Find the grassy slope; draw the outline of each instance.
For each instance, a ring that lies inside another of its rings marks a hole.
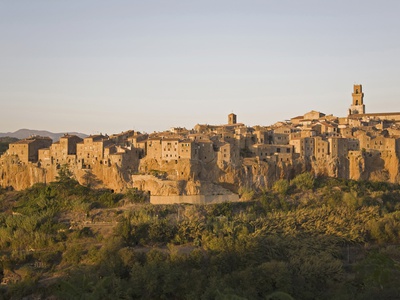
[[[60,298],[109,298],[113,296],[128,298],[224,299],[231,298],[265,299],[274,292],[280,292],[298,299],[353,299],[396,298],[399,294],[397,283],[400,278],[399,259],[400,216],[399,187],[384,183],[369,183],[330,179],[320,179],[310,184],[307,178],[300,178],[292,182],[288,189],[259,193],[254,201],[203,206],[182,205],[154,206],[144,203],[141,195],[133,191],[127,195],[113,194],[107,191],[92,191],[69,180],[48,186],[38,185],[24,192],[2,192],[0,196],[2,210],[0,218],[0,247],[3,278],[18,278],[21,282],[2,287],[3,296],[19,298],[26,295],[56,296]]]

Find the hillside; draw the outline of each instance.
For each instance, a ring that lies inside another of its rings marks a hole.
[[[21,139],[27,138],[31,136],[38,135],[36,136],[50,137],[53,141],[54,142],[58,141],[60,137],[64,135],[67,132],[60,133],[55,133],[44,130],[18,129],[20,130],[18,130],[14,132],[0,133],[0,137],[10,137],[14,138]],[[74,132],[68,132],[68,133],[72,135],[76,135],[82,138],[89,136],[87,135],[82,133]]]
[[[290,182],[279,180],[271,189],[253,195],[253,201],[212,205],[171,205],[155,206],[147,203],[145,195],[131,189],[127,194],[114,194],[107,190],[97,191],[79,185],[64,174],[60,174],[59,181],[47,185],[39,184],[25,191],[16,192],[1,190],[0,195],[1,211],[0,216],[1,286],[0,297],[10,299],[32,298],[39,299],[231,299],[392,299],[398,299],[400,295],[398,284],[400,277],[399,257],[400,243],[400,189],[398,185],[324,178],[315,179],[308,173],[303,173]]]

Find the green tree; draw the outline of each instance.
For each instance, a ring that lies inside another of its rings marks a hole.
[[[62,164],[64,165],[61,165],[58,171],[58,175],[56,176],[56,180],[60,183],[65,183],[63,184],[71,183],[71,181],[75,181],[73,179],[73,174],[69,169],[67,164]]]

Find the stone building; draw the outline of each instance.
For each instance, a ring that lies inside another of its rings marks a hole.
[[[260,130],[258,130],[254,131],[255,141],[256,144],[268,144],[272,143],[272,139],[269,137],[273,134],[267,130],[263,129]]]
[[[146,157],[154,159],[158,161],[162,160],[167,161],[183,159],[199,159],[199,144],[192,139],[184,139],[182,140],[178,138],[162,138],[151,138],[147,140],[147,150]],[[206,142],[211,143],[211,141],[205,139]],[[201,138],[198,139],[201,140]]]
[[[83,139],[83,142],[77,143],[77,160],[79,165],[83,168],[91,168],[100,161],[104,159],[104,152],[106,147],[113,144],[113,141],[108,138],[108,136],[98,135],[93,135]]]
[[[138,170],[140,153],[140,149],[130,147],[118,146],[112,146],[112,152],[105,156],[104,163],[109,166],[114,164],[120,168],[130,169],[132,172],[136,172]]]
[[[320,136],[316,137],[313,137],[314,143],[314,152],[313,154],[316,159],[326,158],[329,153],[329,145],[328,141],[325,140]]]
[[[170,161],[171,160],[178,160],[179,156],[178,143],[179,145],[179,138],[167,138],[161,140],[161,154],[162,160]]]
[[[147,145],[146,149],[147,149],[146,157],[158,160],[162,160],[162,142],[161,138],[149,138],[147,141]]]
[[[348,153],[349,149],[349,140],[346,138],[335,137],[331,137],[328,139],[329,143],[329,153],[332,158],[342,157],[346,157]],[[355,149],[353,150],[357,150],[359,149]]]
[[[300,151],[299,153],[301,157],[309,157],[313,156],[314,152],[314,138],[310,137],[305,137],[307,138],[301,138],[300,141],[300,145],[299,149]]]
[[[147,134],[143,134],[136,132],[134,134],[127,138],[127,145],[140,150],[139,152],[140,154],[140,158],[143,158],[147,153],[147,142],[148,136]]]
[[[268,136],[269,141],[273,144],[282,145],[288,145],[290,140],[290,135],[293,133],[298,131],[299,130],[294,127],[289,125],[281,125],[283,126],[275,127],[272,133],[269,138]]]
[[[358,139],[354,138],[347,138],[348,147],[348,151],[356,151],[360,150],[360,141]]]
[[[325,116],[325,114],[314,110],[313,110],[309,112],[305,114],[304,113],[303,119],[306,120],[318,120],[323,117]]]
[[[9,144],[8,154],[18,156],[19,160],[24,163],[33,162],[38,162],[38,153],[39,149],[48,148],[52,144],[52,140],[47,137],[43,137],[35,136],[26,139],[20,140],[16,142]]]
[[[293,158],[293,153],[294,147],[291,145],[283,145],[263,144],[255,144],[257,145],[253,145],[250,149],[254,156],[260,160],[263,161],[280,161],[291,162]]]
[[[331,122],[322,121],[317,123],[320,127],[320,134],[326,136],[338,136],[338,124]]]
[[[66,134],[61,137],[59,141],[54,143],[48,148],[40,149],[38,152],[38,158],[40,162],[46,166],[57,164],[66,164],[75,163],[76,156],[77,144],[83,141],[79,136]]]
[[[208,140],[209,141],[205,140],[197,142],[199,151],[199,160],[205,162],[203,163],[208,163],[214,161],[216,158],[216,154],[214,150],[214,145],[212,141]]]
[[[127,142],[130,137],[134,136],[135,132],[134,130],[127,130],[127,131],[119,133],[120,134],[114,134],[110,136],[110,140],[112,140],[114,144],[119,145],[120,145],[124,146]]]
[[[179,159],[183,159],[198,160],[199,156],[198,149],[198,144],[194,142],[195,141],[188,139],[186,139],[178,142],[178,151],[179,153],[178,157]]]
[[[222,141],[217,144],[214,145],[218,148],[217,157],[217,163],[221,168],[230,164],[232,165],[236,165],[239,163],[240,157],[240,153],[239,148],[235,145],[237,144],[230,143],[226,141]]]
[[[275,131],[272,135],[272,144],[279,145],[288,145],[290,141],[290,135],[286,133],[275,133]]]

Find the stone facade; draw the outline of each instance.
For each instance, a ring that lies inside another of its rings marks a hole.
[[[76,160],[77,144],[83,141],[81,138],[75,135],[69,135],[67,134],[61,137],[59,141],[54,143],[48,148],[40,149],[38,155],[39,162],[45,166],[49,166],[53,164],[70,164],[75,163]]]
[[[9,155],[17,156],[19,160],[23,163],[33,162],[37,162],[38,158],[39,150],[44,148],[48,148],[52,144],[52,140],[47,137],[33,137],[25,139],[10,144],[8,152]]]
[[[67,134],[57,142],[52,144],[50,139],[36,137],[12,143],[7,153],[1,158],[0,181],[2,186],[15,186],[19,188],[27,185],[12,172],[25,172],[33,177],[25,180],[30,183],[54,180],[59,166],[66,164],[74,170],[75,176],[79,179],[92,173],[103,186],[121,189],[123,187],[136,186],[132,175],[138,173],[144,176],[159,176],[158,189],[162,190],[163,180],[176,181],[174,193],[195,195],[200,191],[199,187],[205,182],[215,182],[227,185],[234,189],[242,185],[258,187],[271,186],[274,180],[291,177],[305,170],[310,170],[317,174],[357,179],[386,179],[395,182],[400,182],[399,158],[400,152],[400,113],[365,114],[364,94],[361,85],[354,85],[350,115],[340,118],[315,111],[293,118],[288,122],[279,122],[270,126],[259,126],[249,127],[237,122],[236,115],[231,113],[228,117],[228,124],[222,125],[197,124],[192,130],[177,127],[168,131],[145,134],[129,131],[110,136],[98,135],[90,136],[84,139]],[[152,186],[142,182],[140,186]]]
[[[113,144],[113,141],[109,139],[109,137],[101,135],[95,135],[87,137],[81,142],[77,144],[77,160],[81,167],[90,169],[96,164],[104,159],[105,150],[106,146]]]

